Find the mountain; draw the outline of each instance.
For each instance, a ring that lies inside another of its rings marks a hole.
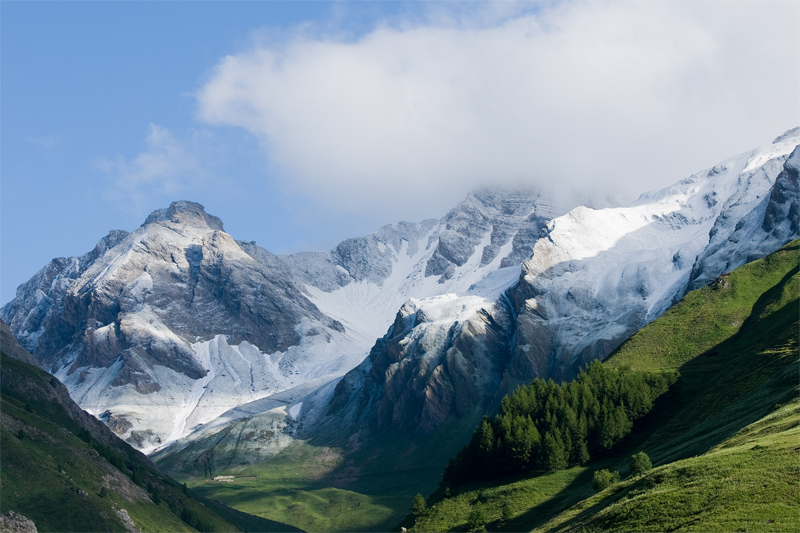
[[[0,322],[0,358],[3,362],[0,366],[0,453],[2,490],[0,523],[4,531],[169,531],[293,531],[291,527],[244,514],[214,502],[202,502],[178,483],[162,474],[148,458],[119,439],[101,422],[78,407],[71,399],[65,386],[53,376],[25,361],[31,357],[13,338],[5,323]]]
[[[536,377],[569,380],[592,360],[602,359],[644,325],[659,316],[689,290],[707,284],[721,274],[775,250],[798,235],[800,144],[800,128],[796,128],[764,147],[736,156],[664,189],[644,194],[630,207],[597,210],[582,206],[548,222],[518,278],[493,273],[465,294],[452,294],[421,300],[410,300],[400,309],[391,328],[372,348],[369,358],[343,378],[329,396],[315,399],[306,435],[342,446],[356,432],[377,434],[386,429],[428,435],[450,417],[460,418],[478,406],[490,413],[503,395]]]
[[[494,412],[505,394],[536,377],[568,380],[590,361],[607,357],[617,346],[695,288],[704,286],[736,267],[770,253],[797,236],[800,205],[798,181],[800,128],[795,128],[771,144],[730,159],[664,189],[644,194],[631,207],[577,207],[555,202],[539,191],[478,189],[440,220],[388,225],[373,234],[344,241],[330,251],[277,256],[251,243],[234,240],[201,205],[182,201],[152,213],[135,232],[111,231],[91,252],[75,258],[55,259],[17,290],[17,296],[0,311],[14,335],[42,366],[62,380],[77,403],[131,444],[154,455],[160,464],[183,479],[226,469],[252,468],[277,459],[315,491],[307,500],[312,509],[326,490],[342,490],[363,511],[387,512],[381,525],[392,519],[415,478],[434,485],[445,460],[464,443],[482,414]],[[387,479],[402,481],[386,504]],[[297,464],[305,452],[315,458],[308,464]],[[260,477],[255,485],[273,483]],[[224,489],[208,486],[206,494]]]
[[[55,259],[17,290],[17,296],[0,311],[14,334],[43,367],[61,378],[80,406],[101,419],[123,439],[147,453],[198,430],[280,406],[287,406],[344,374],[364,360],[374,340],[387,330],[398,307],[411,297],[424,297],[465,290],[499,268],[514,278],[545,222],[564,211],[537,191],[487,189],[476,190],[441,220],[388,225],[372,235],[346,240],[330,251],[276,256],[252,243],[237,241],[225,232],[221,221],[195,203],[182,201],[152,213],[135,232],[112,231],[90,252],[79,257]]]
[[[447,293],[406,299],[385,334],[374,343],[368,357],[344,377],[289,399],[289,417],[276,403],[231,416],[221,425],[208,425],[152,456],[161,467],[209,496],[312,531],[333,529],[368,530],[387,527],[402,516],[415,493],[434,490],[447,460],[465,444],[483,415],[495,413],[503,396],[536,377],[569,380],[583,362],[608,356],[620,343],[695,288],[746,262],[766,255],[797,236],[798,188],[797,170],[800,129],[794,129],[771,144],[733,158],[664,189],[645,194],[631,207],[596,209],[579,207],[546,223],[523,265],[492,270]],[[208,469],[227,472],[259,471],[259,480],[247,484],[247,502],[239,498],[243,491],[197,483]],[[305,286],[321,309],[335,313],[334,307],[324,308],[324,295],[346,294],[367,308],[374,293],[354,290],[369,283],[357,280],[341,288]],[[361,521],[340,522],[353,513],[347,505],[358,505]],[[443,284],[448,284],[473,270],[467,266]],[[317,256],[334,264],[336,255],[325,252]],[[424,282],[439,285],[440,275]],[[415,270],[425,274],[427,260]],[[344,313],[335,317],[347,325]],[[478,255],[469,260],[480,266]],[[325,515],[325,524],[313,518]]]
[[[3,308],[2,315],[18,339],[42,365],[63,380],[76,402],[139,448],[148,450],[237,405],[286,388],[301,376],[317,372],[320,357],[335,370],[338,363],[325,355],[323,348],[343,333],[345,328],[319,311],[300,291],[279,260],[266,251],[239,244],[223,231],[222,223],[192,202],[175,202],[168,209],[156,211],[133,233],[114,231],[100,241],[93,251],[78,258],[56,259],[18,289],[17,297]]]
[[[800,517],[796,501],[799,472],[797,463],[798,411],[798,343],[800,280],[800,240],[795,240],[771,255],[738,268],[695,291],[632,336],[602,364],[608,367],[647,372],[679,371],[679,381],[657,403],[655,409],[634,425],[632,434],[607,453],[585,464],[553,472],[534,472],[445,491],[443,487],[428,499],[430,511],[407,517],[401,525],[412,531],[458,531],[485,528],[494,531],[663,531],[679,530],[712,531],[760,530],[793,531]],[[602,469],[620,472],[622,480],[599,492],[593,489],[593,473]],[[629,470],[633,453],[646,452],[655,467],[644,475],[632,475]]]

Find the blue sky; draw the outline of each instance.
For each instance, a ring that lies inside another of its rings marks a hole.
[[[800,121],[800,62],[797,2],[626,3],[622,2],[1,2],[0,12],[0,304],[12,299],[16,287],[55,257],[86,253],[109,229],[135,230],[150,212],[180,198],[198,201],[221,219],[234,238],[253,241],[276,253],[329,248],[346,237],[368,233],[387,223],[441,216],[472,188],[483,183],[538,185],[629,197],[671,183],[724,158],[765,143]]]

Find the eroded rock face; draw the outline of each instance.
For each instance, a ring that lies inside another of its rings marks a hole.
[[[424,243],[428,235],[435,231],[439,221],[431,219],[419,223],[401,222],[384,226],[376,232],[365,236],[347,239],[336,246],[333,250],[318,252],[303,252],[280,257],[297,277],[304,283],[327,292],[333,291],[354,282],[365,281],[380,285],[391,275],[397,261],[397,255],[402,248],[406,257],[413,257],[419,253],[420,243]]]
[[[548,197],[526,191],[509,191],[487,188],[472,192],[464,202],[449,212],[443,219],[444,229],[439,233],[437,247],[426,265],[425,276],[442,276],[442,282],[451,278],[455,267],[463,265],[483,242],[488,239],[480,252],[482,266],[491,263],[501,251],[502,247],[510,242],[511,249],[501,263],[502,267],[518,264],[528,257],[533,244],[546,223],[558,213]]]
[[[432,250],[424,258],[422,275],[440,277],[442,284],[452,278],[458,267],[462,267],[477,254],[481,257],[477,265],[486,266],[493,262],[501,253],[499,267],[517,265],[529,257],[534,243],[546,222],[577,204],[556,205],[547,194],[531,189],[510,190],[496,187],[484,187],[471,192],[468,197],[440,220],[426,220],[418,224],[402,222],[385,226],[373,234],[345,240],[331,251],[298,253],[282,257],[302,282],[328,292],[333,291],[354,282],[366,281],[380,285],[392,274],[397,262],[396,253],[407,243],[404,254],[414,258],[423,248]]]

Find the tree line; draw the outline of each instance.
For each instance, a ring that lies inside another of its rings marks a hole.
[[[634,421],[651,410],[655,402],[678,378],[677,373],[649,373],[615,369],[594,360],[573,382],[559,384],[537,378],[529,386],[521,386],[502,399],[498,414],[493,418],[485,417],[473,434],[470,442],[451,459],[443,473],[443,484],[450,486],[502,477],[512,474],[533,471],[554,471],[566,468],[572,464],[585,464],[594,455],[611,448],[631,431]]]

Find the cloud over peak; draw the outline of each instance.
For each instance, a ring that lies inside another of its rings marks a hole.
[[[798,103],[797,3],[719,3],[563,2],[489,26],[477,24],[408,24],[401,27],[381,26],[353,41],[299,34],[279,47],[261,45],[221,60],[197,95],[199,119],[211,124],[240,126],[258,137],[286,184],[324,206],[343,211],[366,208],[386,213],[395,203],[429,208],[438,197],[448,203],[479,183],[538,183],[639,192],[676,181],[690,172],[768,140],[796,122]]]

